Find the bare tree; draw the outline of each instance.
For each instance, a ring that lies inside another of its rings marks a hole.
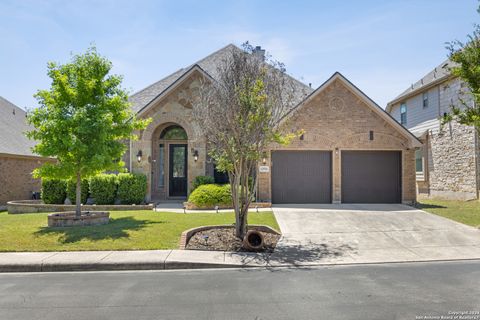
[[[280,127],[280,121],[293,106],[295,98],[299,94],[295,90],[294,80],[286,75],[284,65],[268,57],[258,54],[248,42],[242,45],[243,51],[235,47],[228,52],[217,67],[217,72],[213,77],[202,82],[194,108],[194,114],[196,119],[200,124],[207,139],[209,148],[209,154],[216,163],[219,170],[228,173],[231,187],[233,203],[236,219],[236,237],[243,239],[247,230],[247,221],[248,209],[255,193],[257,184],[255,180],[257,164],[267,145],[273,142],[284,144],[288,143],[298,133],[283,133]]]

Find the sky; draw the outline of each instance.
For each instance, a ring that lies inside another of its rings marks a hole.
[[[113,62],[113,73],[124,75],[123,86],[133,93],[181,68],[189,65],[230,43],[240,45],[246,41],[263,47],[276,59],[285,63],[289,74],[316,88],[338,70],[381,106],[385,107],[388,102],[447,58],[445,43],[457,39],[464,41],[480,18],[476,10],[478,4],[476,0],[443,0],[323,1],[282,0],[192,1],[114,0],[94,1],[0,0],[0,95],[22,108],[33,108],[38,105],[32,95],[38,90],[50,88],[50,81],[47,75],[47,61],[68,62],[72,53],[81,53],[94,43],[99,52]]]

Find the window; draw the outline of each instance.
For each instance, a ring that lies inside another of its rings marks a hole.
[[[428,96],[428,92],[424,92],[423,95],[423,108],[427,108],[429,104]]]
[[[419,173],[419,172],[423,173],[423,159],[422,150],[420,149],[415,151],[415,156],[416,172]]]
[[[400,107],[400,121],[402,125],[406,125],[407,121],[407,112],[406,103],[402,103]]]
[[[214,164],[214,180],[216,184],[225,184],[229,183],[229,178],[228,173],[217,170],[216,164]]]
[[[415,168],[417,179],[418,180],[424,180],[424,165],[423,150],[421,149],[415,151]]]
[[[188,140],[187,135],[184,129],[181,127],[177,125],[173,125],[168,127],[163,130],[160,136],[160,139],[173,140]]]

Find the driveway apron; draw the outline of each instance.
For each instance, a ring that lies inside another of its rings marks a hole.
[[[271,265],[289,263],[304,265],[323,263],[368,263],[476,259],[480,259],[480,230],[426,212],[409,206],[397,204],[333,204],[321,205],[317,204],[303,205],[275,205],[273,210],[283,234],[271,259]]]

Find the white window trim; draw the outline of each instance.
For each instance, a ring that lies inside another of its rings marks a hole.
[[[425,181],[425,158],[422,153],[422,171],[416,171],[415,169],[416,175],[416,181]],[[416,159],[415,160],[416,162]]]
[[[430,103],[429,99],[429,95],[428,91],[422,94],[422,108],[425,109],[429,107],[429,103]],[[425,99],[427,103],[426,107],[425,105]],[[426,100],[425,98],[426,96]]]
[[[407,116],[407,106],[406,102],[404,102],[400,104],[400,124],[405,125],[406,125],[408,121]],[[403,123],[402,119],[402,115],[405,114],[405,120]],[[402,112],[402,107],[404,107],[405,112]]]

